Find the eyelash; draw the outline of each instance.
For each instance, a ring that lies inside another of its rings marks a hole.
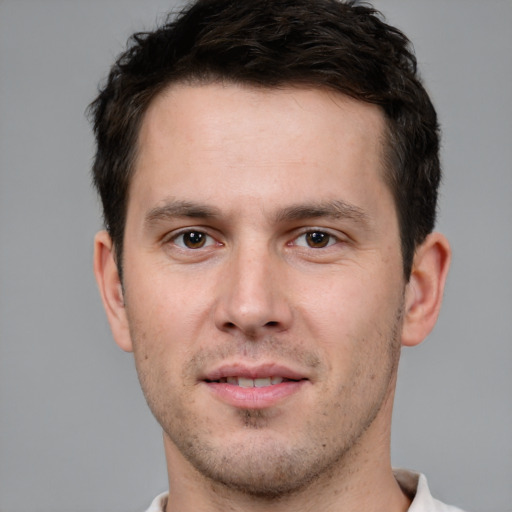
[[[296,237],[295,237],[291,243],[298,246],[317,250],[318,249],[323,249],[331,246],[339,242],[339,238],[327,231],[322,229],[309,229]],[[308,243],[307,239],[304,244],[298,244],[297,241],[302,238],[317,236],[320,235],[320,240],[317,240],[318,246],[314,247]]]
[[[197,250],[206,248],[215,245],[223,245],[205,231],[200,229],[188,229],[177,233],[167,240],[183,250]],[[324,229],[309,229],[301,233],[286,245],[308,248],[316,250],[326,248],[340,242],[339,238]],[[192,237],[196,234],[196,241],[192,243],[197,245],[191,248],[184,240],[185,235]],[[316,242],[320,245],[313,247],[306,238],[309,236],[311,242],[311,237],[317,237]],[[305,238],[304,243],[297,243],[301,238]]]
[[[172,236],[169,240],[171,242],[181,249],[186,250],[196,250],[211,246],[216,244],[221,245],[223,244],[218,243],[214,238],[203,230],[199,229],[187,229],[189,230],[182,231]],[[184,237],[188,235],[191,236],[196,235],[205,242],[201,243],[201,239],[197,241],[197,247],[188,247],[184,241]],[[177,242],[181,239],[182,243]]]

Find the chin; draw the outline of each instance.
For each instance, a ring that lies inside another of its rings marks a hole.
[[[262,429],[261,434],[253,431],[254,436],[244,436],[245,439],[232,440],[231,444],[219,443],[217,447],[193,444],[180,448],[182,453],[199,473],[217,487],[263,500],[271,500],[299,493],[307,488],[321,476],[325,477],[331,473],[346,451],[346,447],[340,447],[336,450],[326,448],[326,444],[299,447],[290,445],[290,440],[282,436],[273,437],[267,429]],[[252,427],[262,419],[257,415],[247,414]]]

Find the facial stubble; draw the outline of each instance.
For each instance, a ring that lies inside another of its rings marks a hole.
[[[239,343],[216,349],[199,350],[184,368],[181,380],[184,384],[182,396],[154,385],[155,379],[148,356],[138,357],[137,348],[145,345],[143,331],[136,328],[130,328],[135,347],[138,375],[148,404],[164,431],[164,435],[198,474],[214,485],[263,500],[273,500],[302,492],[319,479],[329,480],[336,474],[353,470],[350,466],[358,451],[360,440],[371,426],[386,401],[393,392],[401,345],[400,336],[403,319],[403,305],[398,309],[393,323],[386,333],[379,333],[379,342],[387,346],[385,370],[380,369],[381,377],[373,386],[379,386],[371,403],[353,404],[350,400],[351,393],[358,392],[353,383],[346,383],[337,389],[335,404],[328,400],[320,401],[315,413],[306,418],[300,442],[290,444],[286,434],[272,429],[276,413],[271,410],[237,409],[235,413],[240,429],[250,433],[251,441],[224,438],[224,443],[214,443],[215,429],[194,410],[194,377],[204,365],[241,353],[254,357],[272,356],[297,362],[305,367],[312,367],[321,375],[327,366],[317,353],[286,346],[274,338],[244,343],[242,350]],[[376,372],[366,370],[364,356],[355,374],[367,375],[368,380],[374,381]],[[340,429],[332,429],[333,422],[341,419]],[[327,389],[326,397],[334,396]],[[365,339],[353,343],[365,343]]]

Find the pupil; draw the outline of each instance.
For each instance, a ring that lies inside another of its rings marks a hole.
[[[316,248],[322,247],[326,246],[329,240],[329,235],[325,233],[319,232],[312,232],[307,235],[309,245]]]
[[[190,248],[199,248],[203,246],[205,242],[205,238],[203,233],[199,232],[192,232],[185,234],[184,239],[185,237],[185,244]]]

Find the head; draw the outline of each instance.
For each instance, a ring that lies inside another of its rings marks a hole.
[[[94,174],[103,200],[107,230],[96,237],[95,271],[114,336],[121,348],[133,352],[141,384],[150,408],[165,431],[166,453],[174,487],[181,488],[178,478],[224,489],[261,499],[295,495],[338,475],[370,477],[389,463],[389,434],[394,387],[401,345],[421,342],[436,321],[449,255],[447,244],[433,229],[438,175],[436,115],[415,73],[415,62],[404,35],[383,23],[373,10],[331,0],[258,1],[200,0],[178,17],[153,33],[136,35],[129,50],[119,59],[93,107],[98,145]]]
[[[140,127],[149,105],[166,88],[175,83],[202,84],[225,82],[272,89],[290,86],[300,86],[335,91],[360,101],[378,105],[387,121],[384,139],[384,178],[394,198],[400,229],[404,276],[408,279],[415,249],[432,230],[435,225],[437,193],[440,177],[438,125],[434,108],[417,74],[415,58],[405,34],[383,22],[378,12],[370,8],[336,0],[291,0],[235,2],[227,0],[200,0],[153,32],[134,34],[127,50],[119,57],[99,95],[90,108],[97,141],[97,151],[93,169],[94,183],[102,199],[105,225],[113,241],[119,269],[122,274],[124,231],[131,184],[136,165]]]

